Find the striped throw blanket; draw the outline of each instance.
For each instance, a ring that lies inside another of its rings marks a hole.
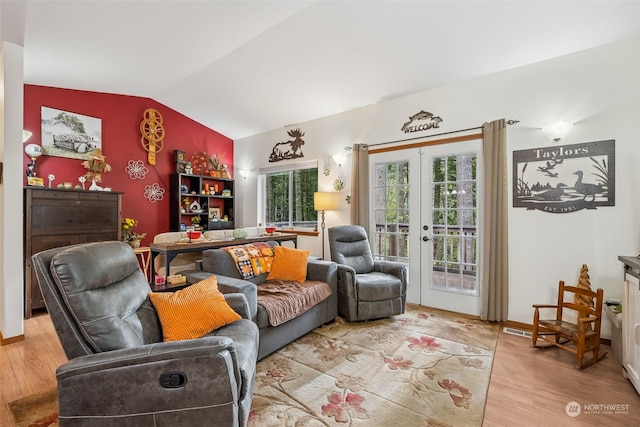
[[[235,262],[241,277],[244,279],[249,279],[261,274],[270,272],[272,266],[274,253],[270,245],[264,242],[255,242],[257,243],[226,247],[222,248],[228,252]]]

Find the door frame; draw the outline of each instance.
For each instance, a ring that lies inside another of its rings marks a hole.
[[[420,182],[422,178],[420,174],[421,169],[420,164],[421,149],[418,147],[404,150],[397,150],[389,152],[385,152],[381,157],[370,153],[369,160],[369,187],[371,196],[369,202],[369,209],[370,215],[369,226],[371,237],[370,242],[372,251],[374,250],[373,237],[376,228],[375,211],[375,195],[373,190],[375,181],[375,164],[404,161],[409,161],[409,185],[413,182]],[[415,234],[408,234],[409,249],[408,247],[409,255],[407,295],[407,302],[415,304],[422,305],[420,299],[420,268],[419,261],[422,257],[413,255],[420,252],[420,236]],[[411,197],[412,191],[410,187],[409,208],[409,230],[416,229],[420,226],[420,199],[415,197]],[[379,161],[375,161],[376,157]]]
[[[432,245],[431,240],[422,243],[420,264],[425,268],[420,269],[421,275],[420,281],[421,296],[420,300],[427,306],[455,312],[478,316],[481,314],[481,277],[482,273],[480,264],[482,244],[482,231],[480,227],[482,223],[482,201],[483,197],[482,188],[483,173],[482,168],[482,138],[451,144],[427,148],[421,158],[422,175],[428,178],[421,181],[421,224],[427,224],[431,229],[427,232],[421,230],[423,237],[431,237],[433,225],[431,215],[431,184],[432,162],[434,157],[439,157],[469,153],[477,153],[476,167],[477,215],[476,223],[477,231],[476,257],[477,271],[476,279],[478,291],[477,295],[472,295],[431,288],[432,264]]]
[[[421,231],[409,236],[409,281],[407,291],[407,302],[472,315],[480,315],[481,307],[481,288],[476,296],[432,290],[426,293],[422,291],[424,287],[428,287],[429,283],[423,283],[423,275],[421,271],[421,265],[426,245],[423,245],[422,238],[429,235],[430,231],[426,232],[422,228],[422,224],[426,224],[424,217],[424,191],[422,187],[428,178],[427,188],[431,185],[429,174],[430,170],[430,147],[470,141],[473,144],[478,144],[477,149],[466,149],[459,152],[478,151],[478,165],[482,166],[482,132],[395,146],[369,149],[369,190],[373,195],[374,181],[374,165],[378,159],[378,163],[390,161],[408,160],[410,169],[409,182],[418,182],[420,196],[416,202],[416,197],[409,197],[410,210],[420,214],[410,216],[410,228]],[[480,167],[477,173],[478,209],[478,224],[482,224],[480,217],[482,210],[482,185],[483,173]],[[369,202],[370,222],[370,229],[375,231],[375,223],[374,208],[375,196],[371,196]],[[483,255],[479,252],[482,246],[482,236],[479,232],[478,241],[478,263]],[[482,272],[479,270],[477,280],[480,287]],[[435,151],[445,153],[447,148],[440,148]],[[430,297],[432,292],[437,292],[435,300]],[[425,165],[429,166],[425,173]],[[416,194],[410,190],[410,195]],[[384,157],[377,156],[382,153]],[[418,166],[414,167],[417,160]]]

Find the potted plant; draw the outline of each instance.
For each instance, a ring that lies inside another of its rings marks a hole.
[[[132,248],[136,248],[140,246],[142,240],[146,237],[147,233],[138,233],[133,230],[138,225],[138,221],[133,218],[126,217],[122,219],[121,225],[122,235],[122,240],[128,243]]]
[[[219,152],[210,156],[209,157],[209,162],[211,166],[211,176],[215,176],[218,177],[222,176],[223,167],[222,162],[224,158],[225,154]]]

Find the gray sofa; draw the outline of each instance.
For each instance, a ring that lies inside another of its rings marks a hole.
[[[200,270],[183,272],[188,282],[195,283],[213,274],[217,275],[219,289],[223,293],[241,293],[245,295],[249,305],[250,316],[259,327],[259,341],[258,360],[262,359],[273,352],[320,326],[334,321],[337,316],[337,266],[334,262],[313,259],[309,259],[307,269],[307,280],[321,281],[328,284],[332,292],[330,296],[307,311],[295,318],[275,327],[270,325],[266,309],[257,302],[257,287],[265,282],[268,274],[262,274],[247,280],[242,279],[235,263],[231,256],[223,249],[210,249],[203,252]],[[279,244],[274,241],[268,241],[272,247]]]
[[[59,426],[120,426],[197,425],[246,426],[252,401],[258,346],[258,329],[250,317],[245,297],[239,294],[225,295],[227,303],[244,318],[222,327],[198,339],[164,342],[158,315],[148,296],[151,290],[134,253],[126,243],[112,241],[83,244],[44,251],[33,256],[33,265],[54,326],[69,361],[57,369]]]

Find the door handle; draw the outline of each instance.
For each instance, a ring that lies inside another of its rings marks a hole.
[[[422,240],[426,242],[427,241],[431,240],[429,237],[425,236],[424,237],[423,235]]]

